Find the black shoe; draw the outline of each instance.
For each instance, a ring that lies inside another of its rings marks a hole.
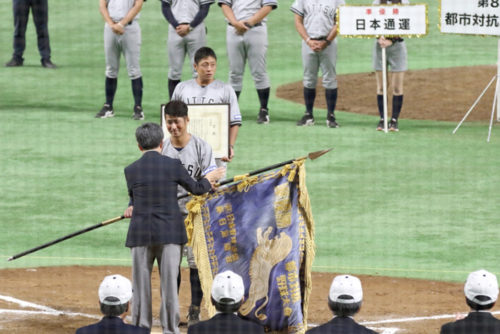
[[[13,57],[10,61],[5,64],[6,67],[18,67],[23,66],[23,60],[24,59],[20,58]]]
[[[114,116],[114,112],[109,104],[104,104],[102,108],[95,116],[95,118],[109,118]]]
[[[267,108],[261,108],[258,115],[257,122],[259,124],[268,124],[269,122],[269,112]]]
[[[337,123],[333,114],[331,114],[327,116],[327,118],[326,123],[329,128],[339,128],[339,124]]]
[[[398,125],[398,121],[395,119],[391,119],[391,120],[388,126],[389,127],[389,131],[398,132],[399,130]]]
[[[383,131],[384,129],[384,119],[380,119],[380,120],[377,126],[376,130],[379,131]]]
[[[188,321],[188,327],[200,322],[200,306],[190,305],[188,315],[187,317]]]
[[[134,113],[132,117],[135,120],[142,120],[144,119],[144,115],[143,110],[141,106],[135,106],[134,109]]]
[[[41,62],[42,67],[52,69],[54,69],[58,67],[53,63],[52,63],[50,59],[42,59]]]
[[[298,121],[297,121],[296,125],[299,126],[313,126],[314,124],[314,119],[312,115],[313,114],[305,113],[303,117]]]

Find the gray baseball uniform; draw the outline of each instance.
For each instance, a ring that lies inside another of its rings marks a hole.
[[[335,17],[336,9],[341,5],[345,4],[345,0],[295,0],[290,9],[294,13],[302,17],[304,26],[309,37],[314,40],[325,40],[335,24]],[[337,49],[337,42],[335,38],[332,43],[320,52],[314,52],[303,39],[302,43],[303,77],[303,83],[304,87],[312,89],[316,87],[318,71],[321,67],[322,75],[322,83],[324,88],[329,89],[337,89],[336,69]]]
[[[408,67],[407,62],[407,50],[405,42],[403,40],[395,39],[392,45],[386,48],[386,60],[391,72],[402,72],[407,71]],[[375,41],[374,46],[372,57],[373,67],[375,71],[382,71],[382,49],[377,41]],[[375,0],[372,5],[389,4],[387,5],[393,4],[400,3],[404,5],[411,3],[407,0],[393,1],[388,0],[388,1]]]
[[[237,35],[234,27],[228,25],[226,32],[226,43],[230,69],[229,74],[229,81],[234,90],[240,92],[242,89],[243,76],[247,58],[256,89],[265,89],[270,87],[270,82],[266,67],[266,56],[268,43],[266,18],[260,23],[255,25],[242,35]],[[218,0],[219,5],[225,4],[231,8],[237,20],[242,21],[251,17],[264,6],[270,6],[274,9],[277,8],[277,0]]]
[[[207,86],[200,86],[194,78],[180,83],[176,86],[171,100],[180,100],[187,104],[209,104],[228,103],[230,106],[230,126],[237,125],[241,125],[242,119],[236,95],[233,89],[230,85],[219,80],[215,80]]]
[[[105,23],[104,32],[104,44],[106,64],[106,69],[105,73],[107,78],[117,78],[118,76],[121,52],[123,53],[126,63],[129,77],[133,80],[141,77],[140,63],[141,30],[138,21],[140,13],[124,28],[125,32],[121,35],[115,34],[107,23]],[[114,22],[118,22],[123,19],[134,5],[135,0],[106,0],[108,12],[111,18]]]
[[[202,178],[206,174],[216,168],[215,160],[212,154],[212,149],[208,143],[202,139],[192,134],[191,137],[187,145],[181,149],[176,149],[168,138],[164,143],[162,154],[175,159],[179,159],[190,175],[193,179],[198,180]],[[186,247],[187,259],[190,268],[197,269],[193,253],[191,247]],[[186,197],[179,200],[179,207],[185,219],[188,213],[186,205],[190,198]],[[179,186],[178,189],[178,197],[186,194],[187,192],[183,187]]]
[[[198,49],[206,44],[206,25],[202,22],[190,31],[186,36],[182,37],[177,34],[175,29],[171,24],[169,27],[167,46],[169,61],[169,69],[168,78],[172,80],[181,80],[182,69],[187,51],[189,56],[192,69],[194,62],[194,54]],[[179,24],[186,24],[192,22],[202,5],[210,4],[214,3],[214,0],[162,0],[170,5],[174,16]],[[196,77],[196,72],[193,68],[193,77]]]

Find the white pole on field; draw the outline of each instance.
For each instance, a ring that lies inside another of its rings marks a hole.
[[[493,103],[491,115],[489,128],[487,142],[491,141],[490,140],[492,128],[494,117],[495,109],[495,105],[499,106],[498,105],[498,78],[497,80],[497,86],[495,91]]]
[[[384,126],[384,132],[386,133],[388,132],[388,128],[387,113],[388,115],[387,106],[387,74],[386,53],[386,48],[381,48],[382,50],[382,70],[383,92],[383,104]]]

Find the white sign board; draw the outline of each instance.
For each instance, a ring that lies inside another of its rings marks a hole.
[[[440,28],[442,33],[466,34],[483,35],[491,35],[500,36],[500,0],[441,0],[440,13]]]
[[[340,35],[357,37],[368,36],[419,36],[427,34],[427,8],[425,4],[419,4],[417,5],[383,5],[361,6],[354,6],[344,5],[339,7],[338,11],[338,31]]]
[[[189,121],[187,131],[201,138],[206,141],[211,145],[214,158],[220,158],[229,156],[229,118],[230,108],[229,104],[199,104],[195,105],[188,105],[188,111]],[[165,140],[166,139],[171,137],[167,129],[164,113],[165,104],[161,104],[161,122]]]

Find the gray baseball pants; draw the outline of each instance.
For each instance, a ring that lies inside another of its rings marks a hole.
[[[160,315],[160,319],[163,329],[163,334],[180,334],[179,327],[180,318],[177,285],[177,279],[179,272],[179,268],[181,261],[181,251],[182,245],[172,244],[144,247],[131,247],[132,261],[133,291],[132,310],[132,324],[142,327],[151,329],[152,325],[152,307],[151,276],[154,260],[157,259],[160,277],[161,298]]]
[[[270,87],[270,82],[266,67],[266,56],[268,44],[267,31],[266,23],[262,23],[262,25],[252,28],[242,35],[237,35],[234,27],[228,25],[226,32],[226,43],[230,69],[229,74],[229,82],[235,91],[242,91],[243,77],[246,61],[248,59],[250,71],[254,81],[256,89],[264,89]]]
[[[123,52],[126,63],[129,77],[132,80],[136,79],[142,76],[140,66],[141,29],[137,21],[133,21],[133,23],[125,26],[125,33],[121,35],[115,34],[109,26],[108,24],[105,24],[104,33],[104,44],[106,64],[105,76],[111,78],[117,78],[120,65],[120,57]]]
[[[169,67],[168,78],[172,80],[181,80],[183,66],[186,53],[187,52],[189,56],[191,65],[191,69],[193,72],[193,77],[196,77],[196,72],[193,67],[194,61],[194,53],[200,48],[206,45],[206,30],[205,25],[202,23],[197,26],[189,33],[184,37],[179,36],[176,32],[174,27],[170,25],[168,34],[167,47],[169,62]]]
[[[318,74],[319,68],[321,68],[322,74],[322,84],[325,89],[333,89],[337,88],[336,68],[337,50],[337,43],[334,41],[326,48],[319,52],[315,52],[307,45],[305,41],[302,41],[303,78],[303,86],[307,88],[314,89],[316,88]]]

